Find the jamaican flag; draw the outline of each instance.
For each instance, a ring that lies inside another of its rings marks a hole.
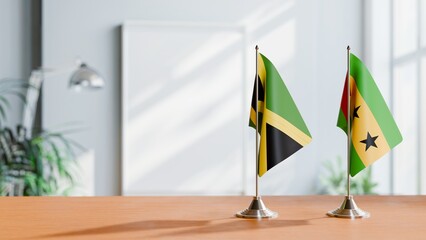
[[[311,135],[302,118],[288,90],[275,67],[266,57],[259,53],[258,58],[258,76],[256,76],[258,83],[258,99],[256,102],[256,90],[254,87],[250,116],[250,126],[256,128],[256,108],[259,107],[259,122],[260,146],[258,159],[259,163],[258,174],[261,176],[273,167],[306,145],[311,141]]]
[[[351,130],[352,134],[351,138],[350,161],[350,173],[353,177],[359,172],[383,156],[402,141],[402,136],[374,80],[365,65],[354,55],[350,53],[350,72],[349,76],[350,82],[350,107]],[[346,80],[341,103],[337,126],[347,133],[347,126],[348,116],[347,76]]]

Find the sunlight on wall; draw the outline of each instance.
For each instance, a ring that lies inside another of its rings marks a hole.
[[[286,1],[269,1],[259,5],[257,9],[250,14],[246,15],[248,16],[238,23],[247,26],[248,31],[251,32],[259,29],[263,27],[267,26],[267,24],[283,16],[283,14],[289,11],[294,5],[294,0],[290,0]]]
[[[250,193],[253,189],[254,168],[251,144],[248,149],[243,150],[245,138],[242,131],[247,131],[247,120],[249,104],[252,92],[252,76],[255,62],[243,56],[254,56],[253,48],[243,50],[244,42],[243,28],[237,26],[234,31],[217,31],[221,27],[213,26],[213,32],[207,30],[199,31],[168,27],[166,36],[161,36],[161,28],[156,30],[150,26],[141,33],[144,41],[155,43],[155,47],[142,51],[132,48],[129,63],[129,119],[126,144],[129,162],[125,164],[124,194],[174,194],[196,193],[233,194]],[[296,49],[295,35],[296,22],[289,13],[293,5],[293,1],[289,1],[284,4],[265,4],[254,12],[253,16],[243,21],[254,23],[246,25],[249,41],[260,45],[262,53],[272,60],[278,69],[287,69]],[[266,177],[264,191],[271,192],[282,178],[270,177],[269,183]],[[139,46],[140,39],[129,39],[129,46]],[[158,51],[171,53],[165,59]],[[250,144],[254,139],[254,134],[248,133]],[[247,68],[248,79],[242,79]],[[131,81],[139,81],[140,85],[132,85]],[[173,39],[172,45],[163,39]],[[296,173],[290,170],[286,177]],[[299,163],[288,163],[292,165]]]
[[[286,22],[284,22],[263,36],[258,38],[258,40],[261,44],[262,48],[262,52],[264,52],[270,60],[274,59],[273,60],[274,65],[285,70],[288,66],[289,61],[293,60],[295,54],[296,46],[296,40],[295,36],[296,34],[295,30],[296,26],[296,22],[295,19],[291,19]],[[286,79],[286,82],[292,80]]]
[[[219,53],[226,51],[230,46],[242,43],[241,34],[233,32],[225,32],[221,33],[217,33],[207,39],[206,41],[196,48],[189,51],[185,57],[181,58],[177,65],[172,72],[172,77],[176,79],[182,78],[197,70],[200,67],[213,58]]]
[[[403,141],[394,149],[394,159],[395,165],[394,169],[395,179],[395,194],[417,194],[417,162],[418,156],[417,152],[418,146],[418,133],[417,129],[418,113],[418,107],[417,84],[416,67],[415,63],[411,63],[404,66],[399,67],[395,69],[394,90],[394,116],[403,137]]]
[[[416,4],[417,0],[395,0],[394,11],[395,20],[394,21],[395,26],[394,35],[395,40],[394,43],[394,57],[399,57],[412,52],[416,50],[417,44],[417,8]]]
[[[323,140],[341,133],[334,125],[335,117],[329,122],[324,115],[335,114],[335,109],[329,110],[332,101],[338,107],[342,88],[335,88],[337,82],[342,84],[344,64],[338,57],[346,52],[335,49],[325,51],[315,47],[329,44],[332,48],[336,43],[346,48],[347,40],[341,32],[350,31],[354,46],[358,45],[360,37],[357,31],[351,30],[339,23],[334,23],[341,15],[329,16],[330,8],[324,8],[322,13],[316,8],[319,4],[312,0],[301,3],[289,0],[264,2],[234,21],[236,25],[220,23],[202,30],[197,30],[198,21],[190,27],[183,27],[178,24],[155,24],[142,26],[139,30],[129,27],[131,38],[125,32],[123,60],[124,84],[124,127],[123,194],[128,195],[146,194],[150,195],[205,194],[243,194],[250,195],[254,193],[255,162],[254,149],[254,130],[248,127],[248,115],[251,98],[255,68],[254,46],[258,44],[261,52],[270,59],[277,68],[296,102],[312,133],[317,133],[312,144],[275,167],[262,177],[260,192],[264,194],[314,194],[323,155],[327,158],[335,157],[340,148],[330,149],[321,155],[317,152],[329,145]],[[318,67],[332,66],[325,76],[318,76]],[[319,95],[318,88],[320,82],[323,89],[332,91]],[[320,124],[326,124],[325,130],[317,129]],[[305,5],[312,5],[313,9],[305,9]],[[346,8],[347,4],[340,4],[338,8]],[[320,32],[317,27],[321,27],[326,32]],[[343,28],[336,31],[335,26]]]

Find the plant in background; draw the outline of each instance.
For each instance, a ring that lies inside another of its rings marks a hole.
[[[82,148],[79,144],[64,136],[65,131],[59,132],[44,131],[32,136],[27,136],[27,129],[20,125],[17,126],[15,131],[7,127],[4,127],[3,123],[7,116],[6,109],[10,108],[10,104],[7,95],[12,95],[18,97],[25,103],[26,98],[23,92],[29,88],[29,85],[20,81],[12,80],[4,80],[0,82],[0,192],[1,195],[17,196],[67,195],[74,185],[74,180],[72,170],[75,165],[76,167],[74,148]]]
[[[321,188],[320,193],[325,194],[342,195],[346,194],[347,173],[346,165],[343,164],[341,157],[337,157],[337,160],[333,161],[326,161],[324,164],[325,174],[320,176]],[[351,193],[359,195],[378,194],[374,191],[378,184],[372,180],[372,171],[371,166],[363,171],[357,174],[355,177],[351,178]]]
[[[21,80],[9,79],[0,79],[0,127],[3,127],[5,120],[6,122],[7,116],[6,111],[12,107],[8,98],[9,96],[13,96],[19,98],[25,105],[26,103],[26,97],[24,93],[24,91],[31,87],[31,85]]]

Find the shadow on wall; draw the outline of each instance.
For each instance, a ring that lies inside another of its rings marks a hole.
[[[303,34],[298,28],[296,16],[298,9],[294,1],[281,1],[260,5],[237,24],[248,26],[245,34],[229,31],[191,31],[170,27],[166,30],[159,28],[145,27],[138,37],[140,41],[128,39],[128,46],[136,46],[145,41],[151,46],[147,49],[133,49],[124,53],[127,63],[123,71],[128,78],[126,115],[128,119],[125,131],[123,178],[123,195],[148,194],[241,194],[247,181],[252,182],[252,178],[245,173],[252,163],[252,154],[251,143],[255,141],[253,131],[247,136],[248,118],[254,71],[253,50],[254,42],[259,44],[266,54],[280,70],[285,69],[283,78],[290,90],[294,89],[306,97],[312,96],[313,92],[294,78],[310,79],[311,73],[303,73],[299,76],[291,68],[301,63],[295,59],[294,52],[301,47],[296,37]],[[298,189],[294,189],[294,182],[300,177],[294,169],[312,169],[319,166],[319,163],[307,164],[306,160],[315,161],[312,150],[307,153],[299,153],[283,163],[270,177],[265,175],[263,182],[267,193],[281,194],[285,192],[306,192],[313,188],[311,179],[300,183]],[[312,102],[293,96],[300,109],[300,102],[304,109],[312,109]],[[317,110],[313,110],[307,117],[313,118]],[[251,144],[245,144],[248,136]],[[246,40],[247,46],[242,49]]]

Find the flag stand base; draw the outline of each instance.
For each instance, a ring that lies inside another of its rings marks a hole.
[[[364,211],[357,206],[354,200],[352,195],[348,195],[350,196],[345,196],[345,198],[341,206],[341,207],[338,208],[334,210],[327,212],[327,215],[331,217],[348,218],[354,219],[357,218],[366,218],[371,217],[369,213]]]
[[[249,207],[246,209],[237,213],[235,217],[244,218],[255,218],[259,219],[264,218],[276,218],[278,215],[278,213],[272,211],[267,208],[261,199],[260,195],[259,197],[253,197],[253,199]]]

